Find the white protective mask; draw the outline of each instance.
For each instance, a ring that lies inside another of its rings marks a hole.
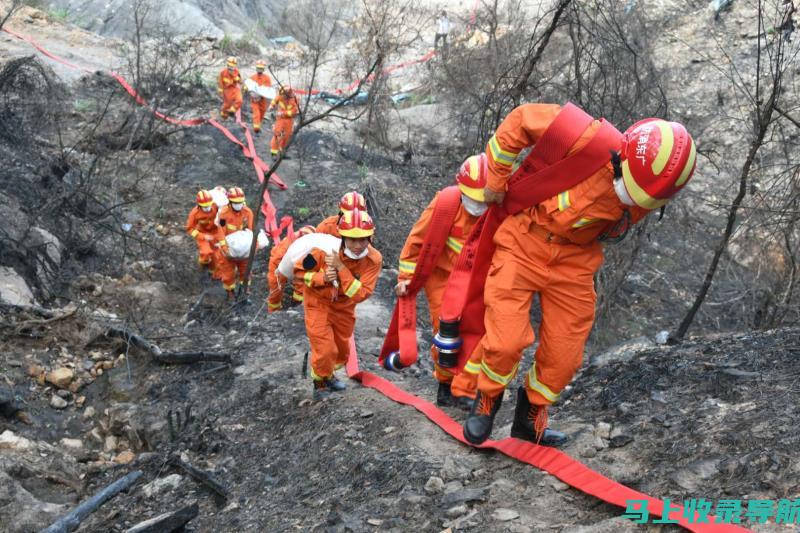
[[[488,209],[488,205],[486,203],[477,201],[469,197],[462,193],[461,197],[463,206],[468,213],[473,216],[480,217]]]
[[[349,258],[355,260],[359,260],[367,256],[369,251],[368,247],[364,249],[362,253],[358,254],[353,253],[347,246],[344,246],[344,254]]]
[[[212,208],[211,206],[202,207],[201,205],[201,210],[206,213],[211,212]]]
[[[244,205],[244,203],[233,203],[232,201],[231,205],[233,210],[236,211],[241,211]]]
[[[619,200],[625,205],[630,206],[634,206],[635,202],[631,198],[627,191],[622,178],[614,179],[614,184],[613,182],[615,192],[617,195]]]

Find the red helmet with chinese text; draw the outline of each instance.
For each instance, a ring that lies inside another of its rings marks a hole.
[[[357,238],[365,238],[374,235],[375,226],[371,218],[367,212],[357,209],[350,211],[345,211],[340,218],[338,225],[339,232],[342,237]]]
[[[696,148],[693,139],[682,124],[655,118],[650,118],[638,122],[625,131],[620,157],[625,188],[629,195],[636,205],[649,210],[659,209],[687,184],[695,169],[696,161]]]
[[[341,212],[349,211],[353,211],[354,209],[358,209],[362,211],[366,211],[366,201],[363,195],[355,191],[351,191],[342,196],[339,204],[339,208]]]
[[[229,202],[234,203],[245,203],[246,199],[245,195],[242,189],[238,187],[232,187],[226,191],[227,199],[228,197]]]
[[[488,169],[487,158],[485,153],[468,157],[461,166],[456,176],[456,183],[463,194],[472,199],[481,202],[485,202],[484,192],[488,179]]]
[[[226,66],[230,68],[234,68],[238,66],[238,62],[237,58],[233,56],[229,56],[226,60]]]
[[[266,68],[266,62],[262,60],[258,60],[255,64],[256,71],[259,72],[263,72]]]
[[[201,190],[197,192],[196,198],[196,202],[198,206],[203,207],[210,207],[213,203],[213,199],[210,193],[206,190]]]

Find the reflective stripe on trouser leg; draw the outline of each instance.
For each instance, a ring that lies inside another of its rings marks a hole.
[[[563,247],[559,261],[551,271],[551,281],[538,293],[542,312],[542,321],[539,328],[539,345],[535,354],[535,367],[528,374],[526,390],[530,401],[537,405],[545,405],[553,402],[557,396],[570,382],[582,364],[585,343],[591,330],[594,319],[596,297],[593,284],[593,275],[602,263],[602,253],[600,249],[571,247]]]
[[[454,377],[451,386],[452,393],[456,396],[474,398],[476,394],[478,377],[480,370],[480,366],[482,355],[478,347],[466,363],[461,373]]]
[[[478,346],[481,367],[478,377],[478,390],[493,397],[502,392],[513,379],[517,371],[524,349],[534,342],[534,334],[529,319],[530,308],[535,289],[527,290],[520,287],[532,281],[526,272],[521,272],[528,267],[519,265],[512,252],[504,253],[505,249],[497,248],[487,280],[484,293],[486,305],[485,323],[486,331]]]

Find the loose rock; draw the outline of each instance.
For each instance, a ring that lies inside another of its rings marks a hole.
[[[429,478],[424,487],[424,490],[429,494],[436,494],[441,492],[444,488],[444,483],[442,479],[435,476]]]
[[[510,509],[498,508],[492,514],[492,518],[497,521],[504,522],[509,521],[515,519],[519,517],[519,513],[515,511]]]
[[[56,409],[63,409],[67,407],[68,403],[66,400],[54,394],[51,398],[50,402],[50,406]]]
[[[183,480],[183,476],[176,474],[172,474],[163,478],[159,478],[143,486],[142,490],[146,497],[151,497],[170,490],[174,490],[178,488]]]
[[[65,367],[61,367],[46,374],[46,381],[62,389],[68,389],[71,382],[74,377],[74,372],[70,369]]]

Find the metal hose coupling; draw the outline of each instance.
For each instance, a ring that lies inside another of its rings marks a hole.
[[[387,355],[383,362],[384,368],[391,371],[399,372],[403,367],[400,361],[400,351],[394,351]]]
[[[440,324],[439,331],[434,338],[433,342],[439,354],[438,361],[439,366],[445,368],[455,368],[458,363],[458,355],[463,342],[461,338],[459,328],[460,324],[459,320],[447,321],[440,319]]]

